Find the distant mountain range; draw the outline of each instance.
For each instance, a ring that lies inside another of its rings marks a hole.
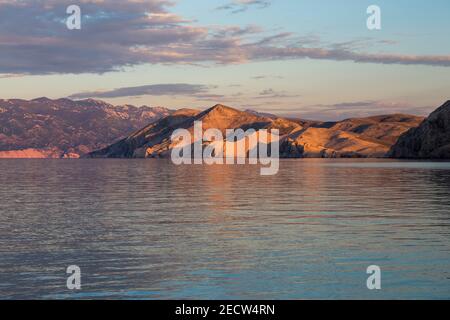
[[[76,101],[65,99],[52,100],[47,98],[39,98],[30,101],[17,99],[0,100],[0,158],[76,158],[80,157],[103,158],[143,158],[168,157],[173,147],[170,138],[173,131],[179,128],[184,128],[192,131],[194,122],[199,120],[203,121],[203,129],[214,128],[220,129],[224,133],[226,129],[279,129],[281,134],[280,147],[280,156],[284,158],[329,157],[382,157],[389,156],[399,158],[450,158],[450,101],[426,118],[403,114],[386,115],[363,118],[355,118],[333,122],[282,118],[272,114],[262,113],[252,110],[241,111],[219,104],[205,111],[190,109],[183,109],[176,111],[158,107],[114,106],[105,102],[91,99]]]
[[[6,100],[0,100],[0,158],[59,158],[63,157],[76,158],[95,150],[100,149],[126,136],[148,124],[169,115],[172,111],[165,108],[153,108],[145,106],[138,108],[130,105],[120,106],[114,106],[105,102],[91,99],[76,101],[65,99],[52,100],[47,98],[39,98],[29,101],[16,99]]]
[[[279,129],[281,137],[280,146],[280,155],[284,158],[323,157],[383,157],[402,134],[410,129],[418,126],[425,118],[415,116],[399,114],[365,118],[352,119],[336,122],[321,122],[279,118],[255,112],[241,111],[219,104],[203,112],[196,110],[186,109],[178,111],[145,127],[126,138],[105,148],[86,155],[93,158],[144,158],[169,157],[174,146],[171,140],[172,132],[179,128],[188,129],[192,134],[195,121],[202,121],[204,130],[215,128],[221,130],[225,136],[225,129]]]

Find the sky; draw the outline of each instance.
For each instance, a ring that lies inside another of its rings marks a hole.
[[[450,98],[450,0],[341,0],[79,0],[0,0],[0,99],[31,99],[39,97],[83,99],[88,98],[101,99],[116,105],[125,104],[204,109],[220,103],[241,109],[250,109],[282,115],[322,120],[330,120],[399,112],[421,115],[427,115]],[[69,30],[66,25],[69,16],[66,12],[68,5],[77,5],[81,10],[81,29]],[[377,5],[381,11],[381,30],[369,30],[366,22],[370,15],[366,9],[371,5]]]

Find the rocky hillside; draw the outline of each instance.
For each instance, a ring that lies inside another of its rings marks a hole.
[[[104,102],[90,99],[78,101],[74,101],[67,99],[52,100],[47,98],[41,98],[29,101],[15,99],[11,100],[0,100],[0,158],[42,158],[77,157],[95,150],[100,149],[146,125],[170,114],[169,110],[164,108],[136,107],[128,105],[122,106],[114,106]]]
[[[393,146],[388,155],[389,156],[395,158],[426,159],[450,159],[450,101],[447,101],[446,103],[435,111],[419,126],[410,130],[399,138],[398,142]]]
[[[269,129],[274,128],[280,128],[284,134],[291,132],[295,129],[301,129],[300,125],[283,119],[273,119],[260,116],[253,113],[244,112],[221,105],[217,105],[205,111],[186,109],[180,110],[165,118],[157,122],[146,127],[125,139],[104,149],[92,153],[88,156],[96,158],[136,158],[159,157],[169,157],[172,149],[175,145],[171,141],[171,135],[176,129],[183,128],[189,130],[193,135],[194,125],[194,121],[202,121],[204,131],[211,128],[219,129],[224,136],[227,129],[241,128],[245,130],[252,128],[256,130],[265,128]]]
[[[401,134],[420,123],[424,118],[405,115],[395,115],[345,120],[340,122],[326,123],[278,118],[254,112],[244,112],[222,105],[217,105],[203,112],[187,109],[179,111],[138,131],[132,135],[108,147],[89,154],[88,157],[99,158],[133,158],[168,157],[175,146],[170,140],[172,132],[179,128],[188,129],[192,134],[194,122],[202,120],[203,124],[203,130],[210,128],[217,128],[224,133],[226,129],[276,129],[280,129],[280,152],[282,157],[287,158],[320,157],[383,157]]]
[[[384,157],[391,147],[401,135],[410,129],[416,127],[422,122],[424,118],[415,116],[400,114],[394,114],[362,118],[358,118],[348,119],[337,122],[295,122],[304,124],[304,130],[298,132],[294,132],[287,136],[281,146],[281,155],[286,158],[311,157]]]

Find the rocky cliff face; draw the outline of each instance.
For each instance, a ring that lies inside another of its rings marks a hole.
[[[51,100],[45,97],[29,101],[16,99],[8,100],[0,100],[0,158],[55,158],[64,157],[75,158],[91,151],[105,147],[114,141],[120,139],[152,122],[170,114],[170,110],[163,108],[158,108],[126,106],[114,106],[104,102],[92,99],[77,101],[66,99]]]
[[[400,137],[396,144],[390,149],[388,156],[395,158],[426,159],[450,159],[450,101],[447,101],[446,103],[435,111],[419,126],[410,130]]]
[[[227,129],[280,129],[280,156],[284,158],[327,157],[383,157],[401,134],[420,123],[424,118],[405,115],[395,115],[345,120],[340,122],[326,123],[279,118],[253,112],[244,112],[221,105],[217,105],[203,112],[192,110],[185,110],[177,112],[163,119],[108,147],[87,155],[96,158],[132,158],[169,157],[174,146],[170,139],[173,131],[179,128],[188,129],[192,134],[194,122],[202,120],[203,124],[203,130],[210,128],[217,128],[223,132]]]

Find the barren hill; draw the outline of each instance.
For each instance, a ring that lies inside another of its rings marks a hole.
[[[389,153],[389,157],[400,158],[438,159],[450,159],[450,101],[447,101],[446,103],[435,111],[419,126],[410,130],[400,137],[397,143],[392,148]]]
[[[183,128],[193,133],[194,121],[202,121],[204,130],[212,128],[218,129],[225,135],[226,129],[235,129],[239,128],[246,130],[251,128],[256,130],[266,128],[282,128],[285,132],[290,132],[295,128],[302,128],[298,124],[282,119],[272,119],[241,111],[219,104],[203,112],[191,110],[180,113],[175,113],[148,126],[125,139],[108,147],[90,154],[89,157],[114,158],[135,157],[139,158],[154,157],[165,157],[170,155],[170,151],[174,146],[171,141],[171,135],[176,129]]]
[[[175,146],[170,139],[173,132],[180,127],[188,130],[193,134],[194,121],[203,121],[203,129],[216,128],[225,133],[225,129],[278,129],[280,133],[280,152],[282,157],[287,158],[318,157],[383,157],[401,134],[420,123],[424,118],[405,115],[382,116],[358,119],[350,119],[339,122],[325,124],[318,122],[269,117],[253,112],[244,112],[219,104],[203,112],[191,110],[173,114],[142,129],[122,140],[108,147],[89,154],[89,157],[100,158],[134,158],[167,157]]]
[[[66,99],[53,100],[46,98],[39,98],[30,101],[17,99],[5,100],[0,100],[0,158],[25,158],[36,157],[40,158],[78,157],[84,154],[104,147],[115,141],[128,135],[146,125],[170,114],[170,110],[163,108],[152,108],[144,106],[139,108],[130,105],[120,106],[114,106],[104,102],[90,99],[78,101]]]

